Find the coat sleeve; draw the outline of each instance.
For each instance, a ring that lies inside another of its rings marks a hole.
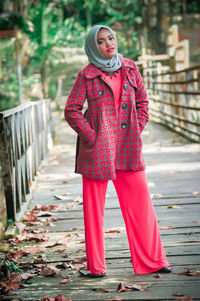
[[[91,128],[90,124],[88,122],[84,116],[82,112],[87,93],[86,88],[86,79],[83,71],[81,70],[78,75],[77,79],[71,91],[66,104],[65,109],[65,118],[66,120],[72,128],[73,129],[77,132],[79,136],[85,140],[85,142],[91,145],[95,142],[95,136],[96,138],[95,130]]]
[[[140,133],[142,132],[146,124],[149,120],[148,109],[149,111],[149,103],[147,98],[147,94],[145,89],[141,75],[136,65],[135,64],[136,72],[136,81],[137,85],[136,94],[136,107],[140,129]]]

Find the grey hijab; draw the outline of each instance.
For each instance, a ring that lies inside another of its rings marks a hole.
[[[101,52],[98,47],[97,40],[97,36],[100,29],[103,28],[108,29],[113,35],[116,40],[116,37],[112,29],[104,25],[95,25],[97,26],[92,27],[87,36],[84,47],[86,54],[88,57],[89,62],[97,67],[103,71],[108,72],[113,72],[117,70],[121,67],[121,62],[120,58],[121,56],[118,52],[115,56],[110,59],[105,58],[101,53]]]

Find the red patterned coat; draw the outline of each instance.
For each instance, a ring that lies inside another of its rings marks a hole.
[[[65,117],[70,126],[77,132],[79,136],[77,148],[76,165],[75,172],[82,174],[90,178],[101,179],[115,179],[115,169],[138,171],[139,170],[144,170],[145,167],[141,151],[142,147],[141,133],[148,120],[148,102],[146,93],[141,76],[135,64],[132,60],[122,58],[122,87],[121,102],[118,119],[117,117],[113,92],[106,80],[102,78],[102,74],[98,68],[90,64],[80,71],[76,81],[66,103],[65,112]],[[88,107],[85,115],[81,114],[86,98]]]

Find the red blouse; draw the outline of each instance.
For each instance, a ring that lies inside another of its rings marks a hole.
[[[122,73],[120,68],[119,72],[116,73],[111,76],[102,72],[102,78],[108,83],[112,90],[113,91],[115,103],[117,115],[118,115],[118,113],[121,101],[121,97],[122,83]]]

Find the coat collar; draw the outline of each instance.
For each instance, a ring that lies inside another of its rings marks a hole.
[[[96,77],[102,74],[100,70],[95,66],[91,64],[87,65],[84,69],[86,78],[89,79],[95,78]],[[122,63],[122,67],[121,67],[125,72],[129,70],[126,69],[134,69],[132,70],[136,69],[136,65],[135,65],[134,61],[131,60],[126,58],[121,58]]]

